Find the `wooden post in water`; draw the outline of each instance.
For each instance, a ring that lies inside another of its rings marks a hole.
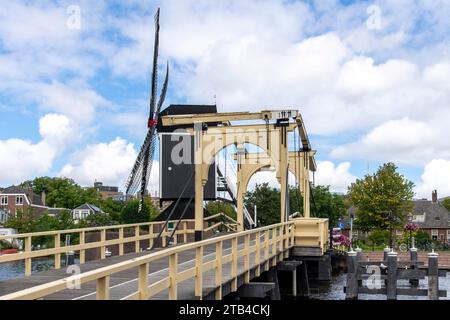
[[[434,249],[432,252],[428,254],[428,296],[429,300],[439,300],[439,284],[438,263],[438,254],[434,252]]]
[[[347,275],[346,292],[346,300],[353,300],[358,298],[358,286],[357,267],[358,263],[357,262],[357,254],[355,251],[351,251],[347,253],[347,267],[348,271]]]
[[[356,254],[356,258],[357,262],[358,262],[362,261],[363,257],[362,253],[362,249],[358,247],[358,248],[355,249]],[[358,286],[362,286],[362,279],[360,280],[358,280]]]
[[[392,251],[387,254],[387,268],[388,266],[387,273],[387,291],[386,289],[387,295],[387,300],[396,300],[397,298],[397,293],[396,295],[397,287],[397,259],[398,255],[396,252]]]
[[[413,247],[411,247],[410,250],[410,257],[411,261],[414,265],[413,267],[416,271],[417,277],[414,277],[409,280],[409,283],[413,286],[417,286],[419,285],[418,270],[418,252],[417,248]]]

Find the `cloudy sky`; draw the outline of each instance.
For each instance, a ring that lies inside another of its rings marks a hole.
[[[450,0],[332,1],[225,0],[103,1],[25,1],[14,0],[1,2],[0,12],[0,187],[43,175],[68,176],[85,185],[91,185],[95,179],[111,184],[123,185],[145,134],[148,111],[149,81],[153,42],[153,16],[157,7],[161,6],[161,34],[160,67],[169,60],[171,71],[167,103],[217,103],[220,111],[296,108],[301,111],[315,149],[319,166],[315,183],[332,185],[333,190],[342,192],[355,179],[375,170],[383,162],[394,161],[405,176],[415,182],[417,197],[428,197],[432,189],[438,189],[439,196],[450,195]],[[157,188],[156,170],[152,174],[151,188]]]

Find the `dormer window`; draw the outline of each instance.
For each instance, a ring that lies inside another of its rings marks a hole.
[[[414,215],[413,222],[421,222],[421,223],[425,222],[425,213],[422,215]]]

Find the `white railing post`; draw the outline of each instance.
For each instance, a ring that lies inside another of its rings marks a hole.
[[[24,242],[24,253],[27,254],[31,254],[32,248],[32,238],[33,237],[29,236],[25,238]],[[25,261],[25,276],[30,276],[32,272],[32,259],[30,258],[26,258]]]
[[[138,253],[140,252],[140,240],[135,240],[135,252]],[[140,236],[140,228],[138,224],[137,226],[135,226],[134,234],[135,238]]]
[[[85,244],[85,231],[81,231],[79,234],[79,242],[80,246],[84,246]],[[85,249],[80,249],[80,255],[79,260],[80,258],[80,264],[84,264],[85,262]]]
[[[149,264],[145,263],[139,266],[139,275],[138,277],[139,281],[138,285],[139,295],[139,299],[142,300],[147,300],[148,298],[148,282]]]
[[[222,298],[222,263],[223,245],[222,241],[220,241],[216,243],[216,259],[215,280],[215,284],[217,288],[215,294],[215,299],[217,300],[221,300]]]
[[[96,299],[99,300],[109,300],[109,290],[110,276],[108,275],[97,279],[96,290]]]
[[[169,256],[169,300],[177,300],[177,280],[178,254],[174,253]]]
[[[61,254],[59,253],[55,253],[54,258],[54,265],[55,269],[60,269],[61,267]],[[54,249],[56,249],[56,250],[60,248],[60,234],[58,233],[54,235]]]
[[[256,269],[255,273],[256,277],[260,276],[260,239],[261,235],[259,230],[255,234],[255,250],[256,248],[255,255],[255,259]]]
[[[231,276],[232,280],[231,287],[231,291],[233,292],[237,290],[237,272],[238,256],[237,241],[237,237],[233,237],[231,241],[231,247],[232,251],[231,256],[232,254],[231,267]]]
[[[203,296],[203,246],[200,245],[200,246],[196,248],[195,272],[195,297],[200,300],[202,300]]]

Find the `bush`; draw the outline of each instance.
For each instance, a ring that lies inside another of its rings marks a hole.
[[[0,250],[3,250],[10,249],[14,248],[14,246],[8,242],[3,240],[0,240]]]
[[[126,224],[130,224],[148,222],[152,220],[159,212],[152,204],[148,202],[144,202],[142,209],[140,213],[138,212],[139,204],[139,200],[130,200],[125,206],[122,210],[120,217],[121,223]]]
[[[378,230],[373,230],[368,237],[368,241],[373,245],[383,245],[388,243],[389,241],[389,232],[388,230],[376,229]]]

